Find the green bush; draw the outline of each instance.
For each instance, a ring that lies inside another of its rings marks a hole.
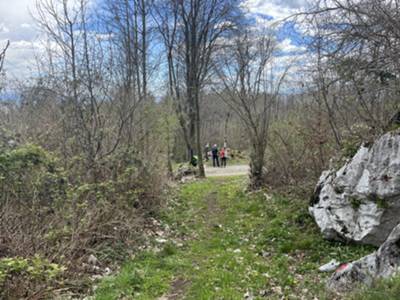
[[[65,194],[66,182],[61,169],[57,168],[56,159],[49,153],[40,147],[32,144],[28,144],[11,150],[5,150],[0,153],[0,205],[7,201],[19,201],[26,204],[33,204],[39,202],[42,204],[48,204],[60,199]]]
[[[0,297],[8,297],[6,293],[9,290],[18,288],[18,283],[21,282],[21,278],[25,278],[31,282],[40,282],[45,284],[57,279],[66,269],[62,266],[51,262],[39,256],[34,257],[29,259],[20,257],[8,257],[0,259]]]
[[[71,165],[66,164],[65,172],[56,156],[36,145],[27,144],[11,149],[0,150],[0,223],[1,240],[0,257],[9,257],[0,261],[0,299],[6,298],[17,299],[30,297],[45,286],[49,288],[48,294],[52,293],[51,289],[61,287],[67,283],[71,291],[81,292],[86,289],[85,280],[94,271],[83,264],[89,254],[93,254],[103,263],[110,266],[132,254],[138,246],[145,241],[145,215],[149,212],[153,213],[158,206],[163,185],[157,176],[153,175],[152,167],[134,159],[135,155],[125,155],[123,162],[120,156],[114,154],[101,162],[97,162],[95,170],[91,174],[97,177],[84,175],[90,171],[83,169],[81,161],[78,157],[70,161]],[[63,277],[63,281],[52,280],[64,270],[59,265],[51,264],[46,258],[66,266],[68,270]],[[171,253],[171,248],[164,250],[166,254]]]
[[[18,257],[10,258],[4,258],[0,259],[0,284],[4,282],[6,278],[15,274],[24,274],[35,279],[51,280],[55,278],[63,272],[65,271],[65,268],[54,263],[50,263],[48,260],[44,259],[39,256],[35,256],[34,258],[30,259]]]

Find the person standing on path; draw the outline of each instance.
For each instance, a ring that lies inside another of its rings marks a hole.
[[[209,160],[209,156],[208,154],[210,150],[209,144],[208,142],[205,146],[204,150],[205,154],[205,158],[207,162]]]
[[[220,151],[221,165],[221,167],[226,167],[226,148],[224,147],[222,147]]]
[[[219,153],[218,149],[217,144],[214,144],[211,150],[212,153],[213,167],[218,167],[220,166],[219,161]]]

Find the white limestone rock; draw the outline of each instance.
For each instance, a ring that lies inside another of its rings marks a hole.
[[[400,269],[400,225],[397,225],[390,234],[386,241],[381,246],[378,250],[354,262],[343,264],[336,270],[327,282],[327,288],[336,292],[347,292],[362,284],[370,286],[376,279],[384,278],[388,278],[397,274]]]
[[[323,172],[317,185],[309,210],[326,238],[344,241],[348,241],[379,246],[383,243],[391,231],[400,221],[400,131],[395,131],[384,134],[369,147],[362,145],[353,158],[337,171],[332,170]]]

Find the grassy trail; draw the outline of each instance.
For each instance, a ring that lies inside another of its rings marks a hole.
[[[244,177],[219,178],[219,177],[191,183],[181,186],[175,198],[169,201],[168,206],[161,218],[164,224],[168,225],[175,234],[160,244],[155,241],[154,247],[161,251],[146,251],[125,264],[118,274],[104,279],[96,290],[95,299],[197,299],[243,299],[247,297],[255,299],[319,299],[329,297],[324,294],[323,281],[325,274],[316,273],[317,267],[335,257],[338,261],[345,261],[357,258],[371,251],[371,247],[349,246],[324,241],[308,214],[305,202],[278,196],[267,196],[263,193],[246,194],[242,191],[245,185]]]

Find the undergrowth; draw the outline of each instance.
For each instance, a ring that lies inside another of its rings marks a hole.
[[[79,296],[86,293],[91,284],[90,278],[106,274],[146,243],[150,232],[156,230],[148,215],[155,214],[160,205],[162,182],[156,182],[145,168],[132,164],[119,164],[120,169],[116,176],[104,176],[103,180],[96,182],[76,180],[77,174],[71,168],[65,169],[55,155],[36,145],[27,144],[0,150],[0,299],[54,299],[57,291]]]

